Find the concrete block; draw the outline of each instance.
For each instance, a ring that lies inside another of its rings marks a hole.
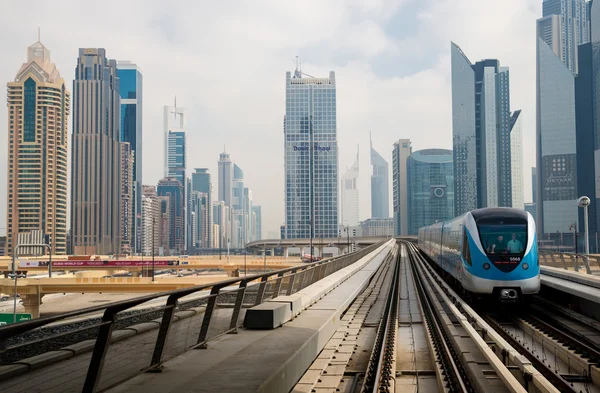
[[[193,310],[184,310],[186,311],[181,311],[174,314],[174,316],[178,317],[179,319],[183,319],[191,317],[195,315],[197,313]]]
[[[56,351],[52,351],[28,358],[19,361],[14,363],[28,366],[30,369],[34,369],[43,367],[47,365],[59,362],[69,358],[73,356],[73,352],[62,350],[58,350]]]
[[[79,354],[93,350],[95,344],[95,340],[87,340],[80,342],[60,349],[70,351],[75,355],[79,355]]]
[[[15,376],[23,373],[29,370],[29,366],[21,364],[14,364],[10,365],[0,366],[0,381],[4,381],[11,378]]]
[[[292,315],[290,303],[266,302],[248,309],[245,316],[244,326],[249,329],[273,329],[290,320]]]
[[[154,322],[150,321],[152,322],[147,322],[134,325],[128,327],[128,329],[134,330],[137,334],[155,329],[158,329],[160,325],[159,323]]]
[[[284,296],[279,296],[269,301],[273,302],[277,302],[286,303],[290,304],[292,316],[294,317],[299,314],[302,309],[302,295],[300,295],[294,294],[296,295]]]

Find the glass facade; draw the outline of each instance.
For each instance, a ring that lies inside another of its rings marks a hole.
[[[168,173],[169,177],[173,177],[180,181],[181,184],[185,184],[186,180],[186,136],[184,131],[170,131],[168,135],[168,149],[169,153],[168,160],[168,166],[169,170]]]
[[[184,192],[182,184],[176,178],[166,178],[159,181],[157,188],[157,195],[160,197],[167,197],[168,205],[164,205],[165,212],[169,218],[169,236],[168,243],[170,251],[180,254],[184,252],[185,239],[184,228]]]
[[[120,82],[121,112],[120,127],[121,137],[121,142],[125,142],[129,143],[134,153],[133,170],[135,220],[131,222],[133,234],[135,240],[132,244],[135,253],[141,249],[141,243],[142,205],[141,201],[142,187],[142,95],[142,84],[143,80],[141,72],[135,64],[121,61],[117,63],[117,72]]]
[[[419,228],[454,218],[454,181],[453,154],[451,150],[439,149],[427,149],[414,152],[407,158],[408,194],[408,235],[418,234]]]
[[[401,139],[393,144],[392,159],[392,164],[393,210],[394,234],[397,236],[404,236],[408,235],[408,213],[407,170],[407,158],[411,155],[412,151],[411,143],[409,139]]]
[[[207,231],[206,238],[206,244],[211,248],[213,244],[213,235],[212,231],[213,222],[212,199],[212,190],[211,175],[208,168],[196,168],[194,173],[192,175],[192,192],[198,192],[204,194],[207,200],[207,206],[205,209],[206,219],[205,219],[207,228],[212,229]],[[195,218],[199,219],[198,216]]]
[[[498,60],[488,59],[472,64],[456,44],[452,43],[451,51],[452,63],[452,96],[455,179],[456,183],[455,212],[459,215],[476,208],[504,206],[512,206],[511,122],[509,83],[509,69],[501,66]]]
[[[390,217],[389,212],[389,166],[387,161],[374,149],[371,142],[370,154],[372,170],[371,183],[371,217],[376,218],[386,218]]]
[[[287,238],[336,237],[338,232],[338,172],[336,86],[334,72],[330,72],[329,78],[306,78],[297,70],[293,74],[286,72],[286,112],[284,121],[285,147],[285,200],[286,204],[285,225]]]

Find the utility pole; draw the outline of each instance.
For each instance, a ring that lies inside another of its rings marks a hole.
[[[152,282],[154,282],[155,278],[155,217],[153,217],[152,224],[153,222],[152,229]]]

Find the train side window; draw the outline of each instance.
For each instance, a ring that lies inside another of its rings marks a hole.
[[[468,265],[472,266],[468,237],[466,229],[464,229],[463,232],[463,243],[462,254],[463,258]]]

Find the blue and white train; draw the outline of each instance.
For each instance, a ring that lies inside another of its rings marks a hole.
[[[524,295],[530,295],[538,293],[540,289],[540,277],[535,222],[529,213],[519,209],[509,208],[484,208],[469,212],[452,220],[442,223],[437,223],[419,230],[418,243],[420,248],[440,267],[456,279],[465,290],[478,295],[491,295],[504,302],[514,302]]]

